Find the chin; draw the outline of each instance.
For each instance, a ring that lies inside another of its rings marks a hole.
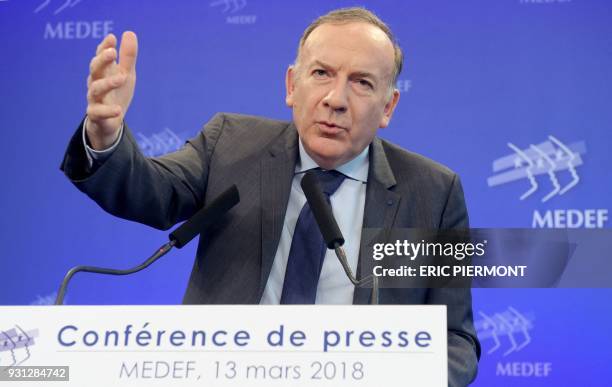
[[[326,169],[330,169],[342,164],[347,150],[343,147],[339,146],[338,141],[322,138],[318,138],[311,144],[309,155],[322,167]]]
[[[321,152],[323,153],[316,152],[312,157],[316,161],[318,165],[324,169],[328,170],[333,169],[343,164],[347,161],[345,155],[341,153],[329,153]]]

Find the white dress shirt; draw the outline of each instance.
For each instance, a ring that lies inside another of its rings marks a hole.
[[[347,176],[338,189],[330,198],[334,216],[345,239],[344,247],[350,267],[356,273],[360,244],[369,162],[369,147],[366,147],[362,153],[352,160],[335,169]],[[296,166],[281,236],[269,277],[260,304],[279,304],[281,297],[286,268],[295,227],[302,208],[307,201],[300,185],[301,180],[305,172],[318,166],[306,152],[300,139],[299,144],[299,160]],[[352,304],[354,290],[354,286],[347,277],[340,263],[333,250],[328,249],[325,256],[317,288],[315,304]]]

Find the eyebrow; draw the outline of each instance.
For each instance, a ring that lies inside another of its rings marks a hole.
[[[378,81],[377,77],[373,74],[366,71],[359,71],[351,73],[351,77],[355,77],[368,78],[372,80],[373,82],[377,82]],[[318,66],[322,67],[326,69],[333,70],[333,66],[330,65],[323,62],[319,60],[314,60],[309,67],[310,68]]]

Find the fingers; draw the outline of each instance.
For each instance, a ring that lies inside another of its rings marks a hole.
[[[117,53],[116,46],[117,42],[116,37],[112,34],[108,34],[98,46],[96,54],[90,63],[90,77],[87,82],[88,86],[93,82],[106,76],[110,73],[116,73],[116,71],[110,71],[117,58]],[[134,33],[130,31],[123,32],[120,51],[119,55],[121,64],[120,65],[126,74],[135,70],[138,47],[137,37]]]
[[[115,48],[106,48],[93,58],[90,63],[90,74],[92,77],[92,81],[103,77],[107,72],[112,64],[113,64],[117,54]]]
[[[119,117],[122,110],[120,106],[116,105],[107,105],[99,103],[89,103],[87,109],[87,117],[94,122],[111,118]]]
[[[103,40],[97,47],[96,55],[97,55],[102,51],[107,48],[116,47],[117,40],[116,39],[115,35],[111,33],[111,34],[107,35]]]
[[[119,66],[127,72],[131,72],[135,71],[135,68],[138,51],[138,42],[137,37],[135,33],[131,31],[127,31],[122,34],[122,38],[120,47],[119,58]]]
[[[112,76],[96,80],[89,83],[87,98],[89,102],[101,102],[108,92],[112,90],[122,86],[125,82],[127,78],[124,74],[117,74]]]
[[[87,116],[92,122],[96,122],[103,127],[111,124],[115,126],[113,118],[119,118],[125,113],[130,99],[133,92],[133,85],[135,77],[135,65],[138,46],[136,35],[132,32],[125,32],[122,37],[120,53],[117,52],[117,38],[112,34],[107,35],[97,47],[96,54],[90,63],[90,73],[87,79],[88,90],[87,95]],[[118,56],[121,60],[121,67],[117,63]],[[116,89],[118,93],[108,94]]]

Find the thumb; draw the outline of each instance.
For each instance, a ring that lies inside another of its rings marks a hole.
[[[131,72],[135,71],[135,68],[138,50],[138,42],[137,37],[135,33],[131,31],[125,31],[122,35],[120,46],[119,57],[119,65],[123,70],[127,72]]]

